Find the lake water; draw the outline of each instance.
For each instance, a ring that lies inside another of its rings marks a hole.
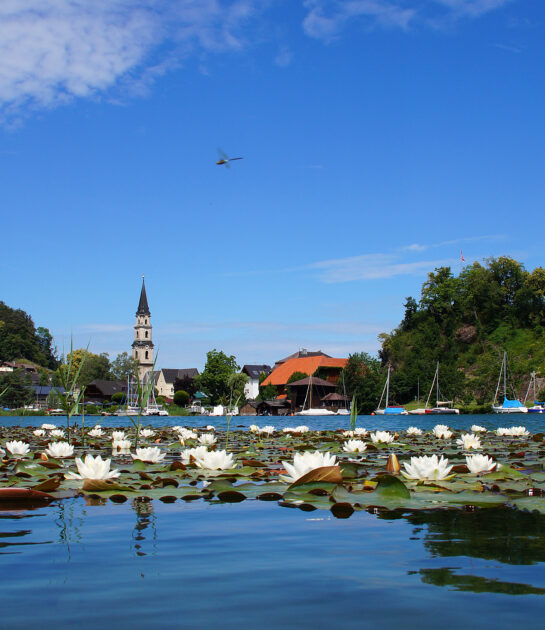
[[[509,628],[535,624],[545,609],[545,516],[502,508],[473,511],[441,510],[409,514],[357,512],[348,519],[336,519],[331,513],[279,507],[276,503],[250,500],[235,504],[199,501],[167,503],[132,500],[119,505],[110,501],[74,498],[45,507],[26,510],[14,504],[0,504],[0,570],[2,578],[0,626],[4,628],[96,628],[98,624],[108,628],[401,628]],[[427,429],[439,422],[466,429],[474,423],[492,428],[523,424],[533,432],[543,429],[542,416],[499,416],[399,417],[395,418],[361,417],[357,424],[369,428],[401,429],[413,424]],[[270,423],[280,427],[304,422],[312,428],[347,427],[348,418],[237,418],[230,426]],[[221,426],[223,418],[153,418],[151,425]],[[2,424],[38,425],[51,418],[3,418]],[[102,418],[102,426],[126,425],[123,418]],[[61,417],[51,420],[61,426]]]

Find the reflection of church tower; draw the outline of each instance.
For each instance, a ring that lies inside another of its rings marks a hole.
[[[143,276],[142,288],[136,316],[135,333],[134,340],[132,344],[133,352],[133,358],[139,362],[138,376],[142,383],[145,379],[146,375],[152,372],[154,359],[153,356],[152,327],[150,321],[150,312],[147,300],[145,285]]]

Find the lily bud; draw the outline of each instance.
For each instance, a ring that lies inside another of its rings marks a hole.
[[[386,467],[387,472],[391,473],[392,474],[396,474],[400,472],[400,465],[396,454],[393,453],[389,456]]]

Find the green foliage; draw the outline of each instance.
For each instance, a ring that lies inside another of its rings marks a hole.
[[[359,412],[365,414],[372,412],[377,406],[379,400],[382,383],[381,365],[379,360],[370,356],[368,353],[363,352],[351,354],[338,382],[338,388],[340,393],[344,393],[346,387],[346,395],[356,401],[357,407]],[[344,389],[343,387],[343,373],[344,374]]]
[[[110,364],[108,354],[104,353],[97,355],[89,352],[85,349],[77,349],[70,352],[66,358],[67,364],[71,365],[72,374],[78,374],[76,381],[77,387],[85,387],[92,381],[96,379],[106,380],[110,380]]]
[[[11,361],[19,357],[50,369],[55,369],[59,363],[56,357],[56,350],[53,344],[53,339],[48,329],[41,327],[36,329],[32,317],[22,310],[12,309],[0,300],[0,361]]]
[[[260,387],[260,391],[258,399],[262,401],[268,400],[272,400],[276,398],[278,394],[277,387],[269,383],[268,385]]]
[[[59,408],[61,401],[59,394],[56,389],[51,389],[49,393],[46,398],[46,404],[48,409],[55,409]]]
[[[182,390],[186,392],[191,396],[195,394],[197,390],[196,384],[194,379],[186,375],[182,378],[177,378],[174,383],[174,392],[177,392],[178,390]]]
[[[1,398],[1,402],[2,406],[6,406],[12,408],[23,407],[30,404],[34,401],[34,393],[30,386],[30,379],[21,369],[3,373],[0,377],[0,390],[3,394]]]
[[[98,406],[97,406],[93,404],[90,404],[86,405],[86,413],[92,415],[96,415],[100,413],[99,410]]]
[[[183,390],[179,390],[175,392],[173,400],[175,405],[179,407],[184,407],[188,404],[190,397],[189,393]]]
[[[232,393],[232,381],[229,377],[238,372],[240,368],[237,363],[234,355],[228,356],[221,351],[214,350],[207,352],[207,361],[203,372],[194,378],[195,387],[199,390],[201,390],[208,394],[213,405],[219,404],[221,400],[228,401]]]
[[[127,382],[130,376],[137,374],[138,366],[138,361],[126,352],[124,352],[117,355],[117,356],[111,363],[109,367],[109,377],[113,380],[117,380]]]
[[[116,392],[111,396],[111,400],[113,403],[120,404],[125,400],[126,394],[123,392]]]
[[[436,362],[440,361],[440,399],[445,400],[457,400],[458,404],[489,405],[496,387],[503,351],[507,351],[509,359],[510,396],[521,397],[525,392],[531,370],[545,375],[545,269],[537,268],[531,273],[527,272],[522,264],[508,257],[487,260],[485,265],[476,263],[463,269],[456,278],[448,267],[440,267],[430,274],[422,287],[421,298],[418,304],[413,297],[406,299],[404,319],[391,334],[381,334],[382,347],[379,354],[384,366],[389,363],[393,366],[389,398],[401,404],[416,399],[419,382],[421,400],[426,398],[433,379]]]

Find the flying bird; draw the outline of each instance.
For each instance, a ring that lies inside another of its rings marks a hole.
[[[230,168],[230,162],[236,160],[240,160],[244,158],[240,157],[234,157],[230,158],[220,149],[218,149],[218,153],[220,157],[220,159],[216,161],[217,166],[218,165],[224,165],[227,167],[225,168]]]

